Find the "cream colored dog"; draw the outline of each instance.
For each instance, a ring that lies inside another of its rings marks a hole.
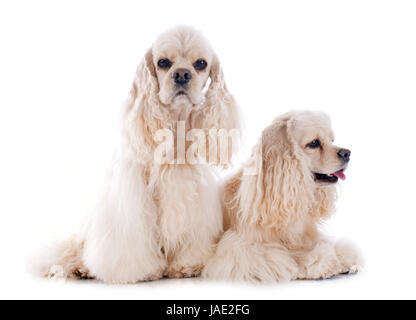
[[[111,283],[133,283],[139,281],[159,279],[165,275],[169,277],[186,277],[199,275],[208,258],[212,256],[215,245],[223,231],[221,207],[215,174],[207,163],[189,164],[186,158],[178,162],[180,141],[175,141],[175,147],[167,152],[175,157],[176,162],[160,163],[156,161],[159,133],[169,130],[176,135],[179,121],[186,133],[195,128],[206,129],[219,128],[227,129],[238,128],[239,122],[235,101],[226,88],[219,60],[206,40],[200,33],[189,27],[178,27],[161,35],[147,52],[137,70],[130,96],[122,115],[122,142],[116,156],[104,194],[98,208],[81,231],[70,240],[60,244],[38,261],[41,274],[77,278],[94,278]],[[203,89],[209,84],[208,90]]]
[[[269,282],[296,279],[314,279],[327,278],[342,273],[356,272],[361,262],[357,251],[349,245],[340,242],[334,243],[325,237],[318,229],[320,222],[333,214],[336,197],[336,184],[339,179],[345,180],[344,171],[347,167],[350,157],[350,151],[333,145],[334,138],[329,119],[325,114],[309,112],[291,112],[277,118],[263,132],[260,140],[254,148],[252,156],[242,169],[228,179],[224,187],[224,226],[227,231],[220,241],[215,255],[209,262],[203,272],[204,276],[210,278]]]

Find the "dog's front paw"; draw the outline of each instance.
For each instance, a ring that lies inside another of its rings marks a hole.
[[[151,281],[155,281],[160,279],[163,278],[164,274],[164,270],[163,269],[159,269],[159,270],[144,277],[143,281],[146,282]]]
[[[58,280],[65,279],[67,276],[65,272],[63,267],[60,265],[52,265],[50,268],[48,273],[47,276],[49,279]]]
[[[336,275],[343,273],[343,267],[338,258],[333,245],[329,243],[320,243],[315,246],[315,248],[305,254],[300,258],[299,273],[298,279],[306,279],[310,280],[325,279],[330,278]]]
[[[342,273],[347,274],[354,274],[358,272],[362,269],[363,263],[363,259],[358,249],[352,244],[345,241],[338,241],[335,246],[335,250],[342,267]]]
[[[358,265],[353,265],[349,267],[344,269],[345,270],[344,274],[354,274],[358,273],[361,269],[362,267]]]
[[[190,266],[174,267],[169,267],[167,271],[166,276],[169,278],[185,278],[196,277],[200,275],[202,271],[203,267],[202,263],[197,265]]]

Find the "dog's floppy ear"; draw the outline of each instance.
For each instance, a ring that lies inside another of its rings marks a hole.
[[[152,50],[150,47],[147,51],[144,57],[137,68],[134,80],[127,103],[127,110],[125,111],[130,111],[130,109],[137,108],[140,106],[136,103],[137,99],[141,98],[145,96],[150,98],[157,94],[158,84],[154,66],[153,63],[153,57]]]
[[[137,68],[133,84],[128,98],[123,116],[124,123],[122,127],[130,140],[130,146],[144,147],[140,142],[140,138],[145,146],[150,146],[155,145],[153,137],[157,130],[167,128],[166,124],[169,117],[168,111],[163,106],[159,98],[159,86],[153,61],[152,47],[147,52]]]
[[[243,175],[238,197],[239,206],[241,211],[242,223],[249,223],[278,229],[282,232],[287,225],[306,215],[313,205],[314,199],[313,179],[306,166],[305,161],[296,149],[290,133],[292,127],[291,118],[279,118],[263,131],[260,142],[256,145],[252,157],[261,158],[261,168],[257,175]]]
[[[231,162],[232,156],[236,154],[239,147],[241,131],[240,124],[240,116],[237,104],[234,98],[228,90],[224,79],[224,75],[218,58],[214,53],[210,69],[210,84],[205,96],[205,103],[202,109],[198,111],[195,117],[197,126],[206,129],[216,129],[219,134],[216,138],[216,142],[209,140],[216,137],[210,137],[207,144],[208,146],[212,143],[220,147],[220,130],[229,136],[234,138],[228,140],[228,155],[225,162],[218,154],[213,158],[208,161],[213,165],[221,166],[226,169]]]
[[[216,54],[214,54],[210,70],[210,76],[211,82],[208,90],[206,94],[206,102],[204,110],[203,108],[204,120],[204,128],[231,129],[240,129],[240,122],[238,108],[235,99],[228,90],[224,78],[224,76],[220,62]]]

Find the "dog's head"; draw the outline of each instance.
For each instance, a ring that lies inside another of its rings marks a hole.
[[[157,131],[167,129],[174,130],[176,122],[180,120],[190,120],[191,128],[213,128],[230,130],[239,127],[239,118],[238,109],[234,99],[228,90],[225,82],[220,62],[206,39],[197,31],[191,27],[179,26],[160,35],[145,55],[138,67],[130,94],[124,110],[124,128],[133,145],[138,145],[138,140],[143,141],[146,146],[156,147],[157,145],[153,138]],[[209,81],[209,88],[205,89]]]
[[[334,145],[334,134],[331,128],[329,117],[322,113],[302,112],[295,115],[289,123],[288,128],[288,133],[296,146],[298,151],[298,155],[305,159],[306,164],[313,176],[316,183],[323,184],[335,183],[340,179],[345,180],[344,172],[348,165],[350,159],[351,151]]]
[[[181,26],[160,35],[154,44],[151,51],[153,67],[159,84],[159,97],[162,103],[166,105],[172,105],[178,102],[189,102],[193,105],[197,105],[201,103],[203,98],[203,90],[209,77],[214,59],[214,54],[207,40],[198,32],[191,28]]]
[[[290,112],[277,118],[263,131],[260,142],[255,146],[253,154],[246,167],[251,170],[256,159],[261,164],[258,174],[243,176],[239,197],[242,217],[248,221],[281,228],[295,221],[299,221],[306,216],[313,216],[317,218],[327,217],[332,213],[336,195],[334,185],[339,179],[345,179],[344,171],[347,167],[351,151],[333,145],[334,135],[331,129],[329,117],[322,113],[314,112]]]

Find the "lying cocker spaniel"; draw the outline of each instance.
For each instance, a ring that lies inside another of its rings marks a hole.
[[[219,61],[206,39],[192,28],[180,26],[161,35],[147,52],[137,70],[130,96],[122,115],[122,142],[116,156],[104,194],[98,208],[81,231],[72,239],[60,244],[40,260],[40,270],[43,275],[77,278],[94,278],[111,283],[133,283],[138,281],[153,280],[163,277],[186,277],[199,275],[208,258],[212,256],[215,245],[223,231],[221,205],[213,168],[206,163],[189,164],[179,148],[190,146],[188,142],[175,141],[174,148],[168,151],[175,161],[161,162],[156,157],[161,138],[160,133],[170,130],[175,138],[179,124],[186,133],[195,128],[206,129],[231,129],[239,127],[237,107],[225,84]]]
[[[209,262],[202,273],[206,278],[269,282],[296,279],[317,279],[331,277],[338,274],[356,272],[360,262],[359,255],[355,249],[347,244],[339,242],[335,243],[326,238],[318,229],[321,221],[330,217],[333,212],[336,198],[336,185],[339,179],[345,180],[344,174],[350,159],[350,151],[333,145],[334,135],[330,126],[330,120],[325,114],[310,112],[291,112],[277,118],[263,131],[260,141],[254,148],[252,156],[242,169],[228,179],[224,187],[224,227],[226,231],[219,243],[215,255]]]

